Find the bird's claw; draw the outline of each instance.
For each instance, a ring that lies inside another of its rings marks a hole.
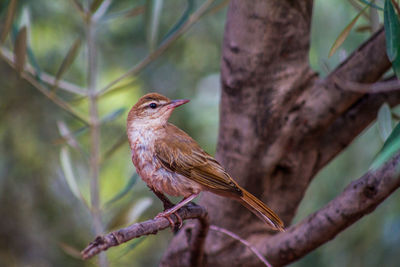
[[[177,226],[179,230],[181,228],[183,224],[183,220],[182,219],[178,213],[179,212],[172,212],[172,213],[167,210],[165,211],[160,213],[154,218],[165,218],[169,221],[170,225],[173,230],[175,229],[176,223],[171,219],[171,215],[175,215],[178,221]]]

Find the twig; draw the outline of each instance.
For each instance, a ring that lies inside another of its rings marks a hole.
[[[236,240],[237,240],[243,244],[247,247],[262,261],[265,266],[272,267],[272,266],[258,250],[252,245],[247,241],[239,237],[239,236],[232,232],[220,227],[213,225],[211,225],[210,228],[211,230],[219,232],[227,235]]]
[[[96,42],[95,32],[96,23],[89,15],[86,24],[87,45],[88,55],[88,67],[87,72],[88,86],[89,102],[90,124],[90,172],[91,176],[90,183],[91,207],[91,211],[93,222],[93,224],[96,235],[100,235],[103,231],[103,227],[101,219],[100,197],[99,186],[100,156],[100,128],[96,92],[97,67]],[[99,258],[99,265],[102,267],[108,266],[106,255],[103,253]]]
[[[400,7],[396,1],[392,0],[391,1],[393,4],[398,14],[399,17],[400,14]]]
[[[344,90],[360,93],[376,94],[380,93],[389,92],[397,90],[400,90],[400,81],[396,79],[393,79],[374,83],[370,84],[364,83],[359,83],[346,80],[342,80],[338,77],[334,76],[332,76],[332,78],[337,85]]]
[[[139,72],[156,58],[158,57],[175,41],[184,33],[205,14],[208,8],[215,0],[207,0],[197,11],[193,13],[182,27],[177,31],[168,39],[163,43],[153,52],[146,56],[141,62],[136,65],[119,77],[108,84],[98,92],[98,97],[114,90],[113,87],[115,85],[126,78]]]
[[[104,251],[111,247],[116,246],[136,238],[147,235],[155,234],[159,231],[170,227],[169,221],[165,218],[161,217],[161,218],[152,219],[140,223],[136,223],[129,226],[110,233],[104,236],[99,236],[84,249],[81,253],[83,259],[88,259],[94,256],[102,251]],[[202,219],[206,220],[207,216],[207,211],[203,207],[196,205],[186,205],[179,210],[178,213],[182,220],[193,219]],[[170,217],[174,223],[179,223],[175,216]]]

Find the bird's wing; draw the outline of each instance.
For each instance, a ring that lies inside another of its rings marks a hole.
[[[155,150],[156,156],[164,167],[170,171],[178,173],[197,182],[210,190],[228,193],[232,193],[241,196],[242,192],[240,188],[226,172],[216,160],[204,151],[201,148],[193,139],[180,129],[169,123],[166,129],[167,133],[163,138],[159,139],[155,142]]]

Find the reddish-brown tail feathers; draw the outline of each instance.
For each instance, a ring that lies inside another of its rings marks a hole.
[[[243,195],[240,199],[241,203],[250,210],[261,219],[268,224],[274,229],[279,231],[284,232],[284,225],[280,218],[269,208],[260,200],[245,190],[245,189],[241,188],[243,193]]]

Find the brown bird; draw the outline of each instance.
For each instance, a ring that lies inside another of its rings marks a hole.
[[[260,200],[238,185],[217,161],[203,150],[189,135],[167,121],[175,108],[190,101],[187,99],[173,100],[156,93],[144,94],[128,113],[127,126],[127,133],[132,154],[132,161],[138,173],[152,191],[164,202],[165,211],[160,213],[156,217],[165,217],[173,225],[170,215],[174,214],[177,218],[181,227],[182,221],[176,212],[182,207],[198,196],[201,191],[210,191],[218,195],[234,199],[241,203],[275,230],[284,231],[284,224],[277,215]],[[183,200],[174,206],[164,194],[175,196],[184,196]]]

